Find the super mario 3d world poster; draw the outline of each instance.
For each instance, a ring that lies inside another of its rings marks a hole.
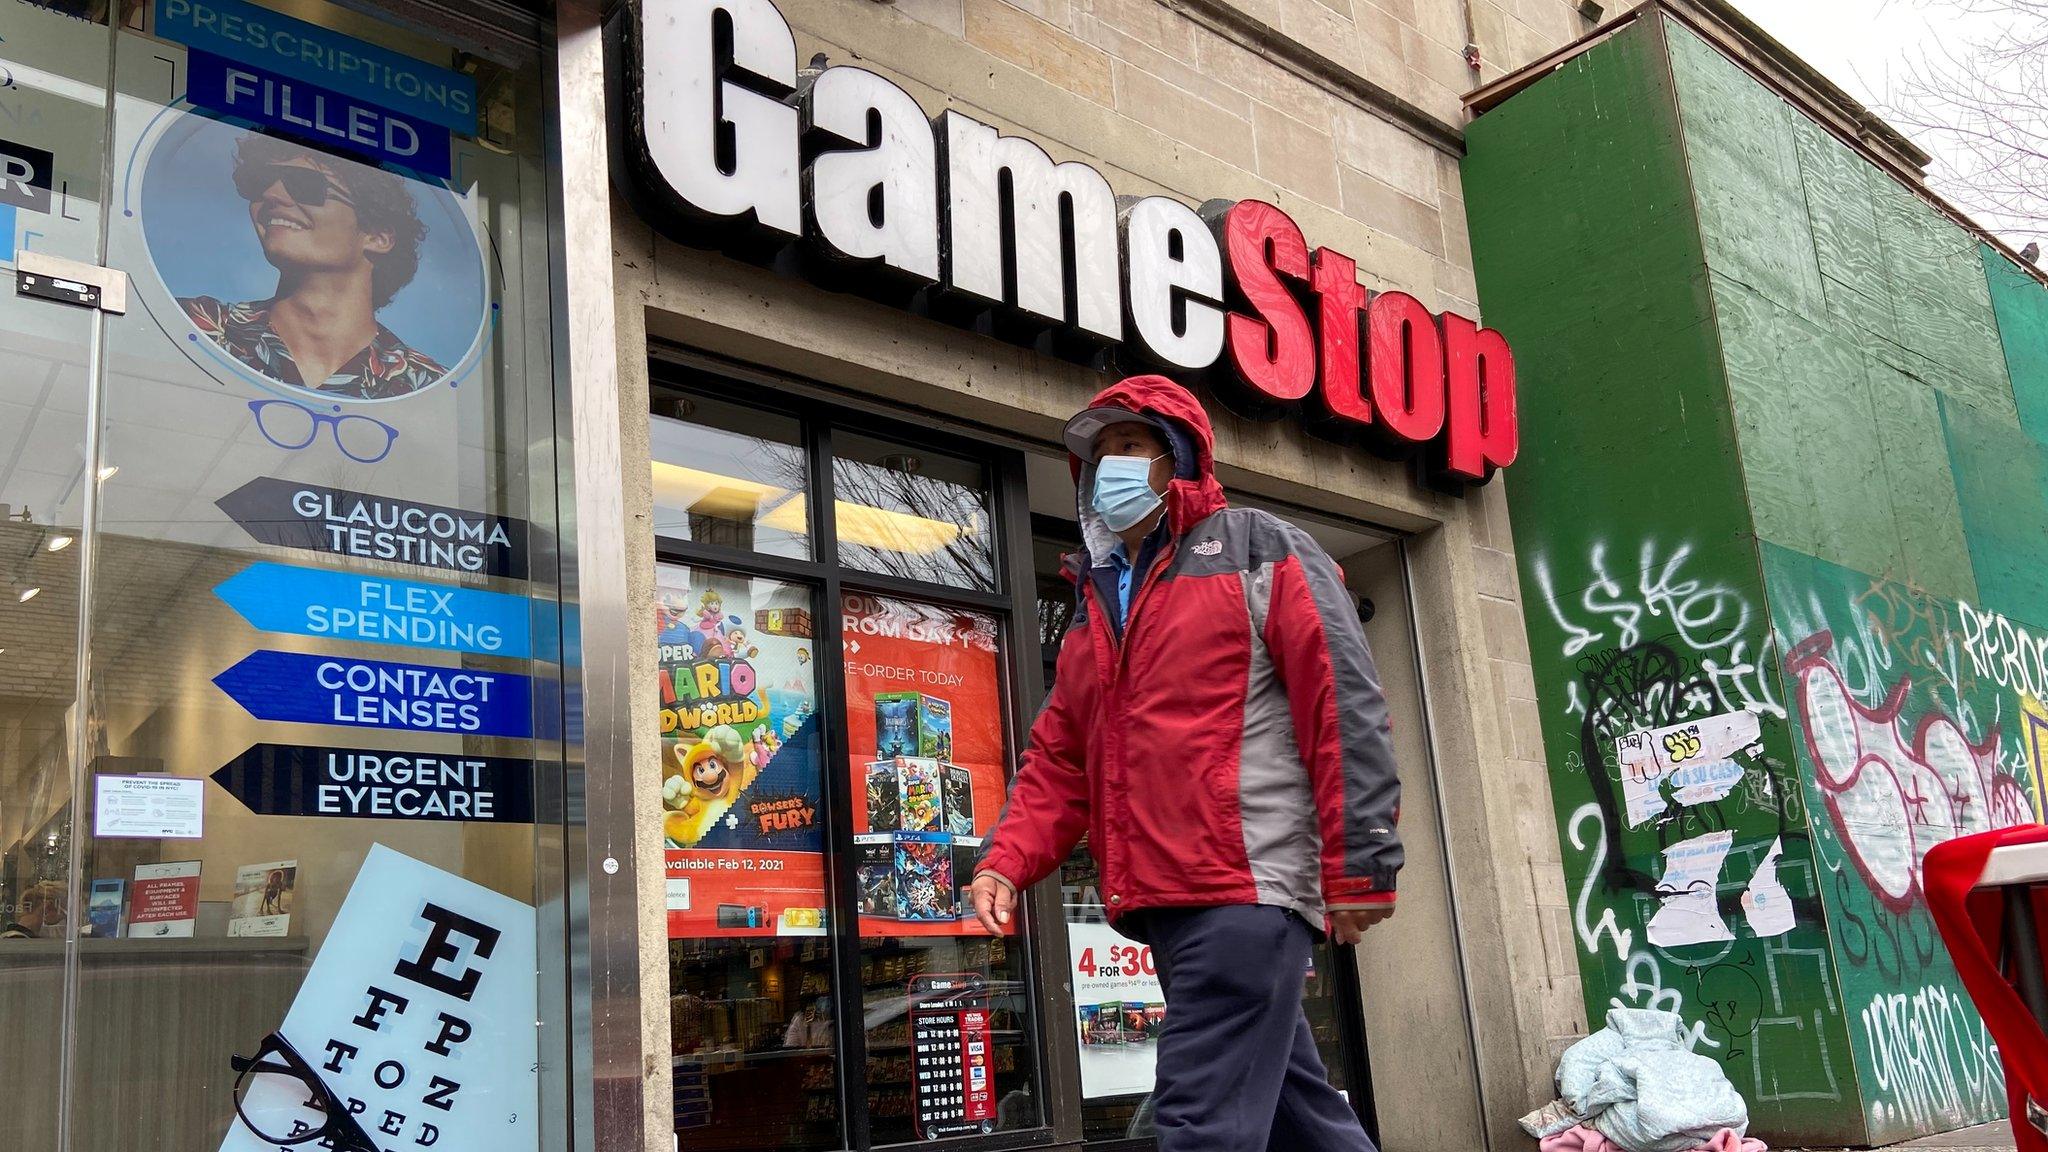
[[[816,673],[811,598],[805,589],[777,582],[665,565],[658,576],[657,618],[662,759],[661,822],[665,848],[667,909],[670,938],[822,935],[828,918],[824,865],[825,829],[820,792],[822,747],[816,708]]]

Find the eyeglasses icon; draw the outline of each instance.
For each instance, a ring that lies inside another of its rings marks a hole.
[[[399,435],[398,430],[371,417],[355,414],[339,416],[318,412],[290,400],[266,399],[252,401],[248,404],[264,437],[275,446],[289,450],[303,449],[311,444],[323,426],[330,426],[336,446],[349,459],[365,464],[375,464],[387,456]]]
[[[313,1069],[280,1033],[265,1036],[254,1059],[234,1056],[230,1063],[237,1076],[234,1087],[235,1111],[243,1124],[265,1142],[291,1148],[318,1142],[319,1147],[340,1152],[380,1152],[345,1104],[328,1088]]]

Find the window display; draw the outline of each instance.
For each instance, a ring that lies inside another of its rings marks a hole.
[[[1004,938],[989,939],[974,919],[968,893],[976,858],[1007,794],[1002,628],[992,614],[904,598],[849,591],[841,596],[850,792],[854,797],[859,919],[864,961],[870,1051],[869,1104],[876,1144],[1037,1124],[1027,1017],[1029,1001],[1021,951]]]
[[[848,734],[853,763],[862,934],[982,934],[965,899],[973,862],[1006,794],[998,622],[990,615],[850,591],[842,597],[842,624],[849,641],[845,658]]]
[[[985,935],[964,902],[978,852],[1004,801],[1012,759],[1007,599],[1001,594],[988,462],[837,427],[833,413],[799,408],[800,416],[739,407],[720,381],[699,375],[688,390],[657,385],[653,406],[662,759],[661,825],[666,849],[675,1122],[683,1149],[861,1148],[1042,1126],[1033,992],[1023,940]],[[879,576],[929,588],[928,597],[860,588]],[[811,511],[831,501],[833,532],[812,534]],[[825,456],[829,440],[830,476],[811,475],[801,461]],[[775,575],[751,575],[739,550]]]
[[[29,934],[0,940],[0,1015],[52,1044],[37,1068],[0,1057],[5,1080],[47,1106],[0,1114],[0,1148],[70,1147],[78,1152],[271,1147],[309,1098],[340,1102],[378,1139],[459,1152],[541,1146],[540,1069],[537,986],[566,984],[564,951],[541,952],[535,906],[562,886],[561,835],[532,826],[543,797],[559,819],[565,727],[559,680],[566,620],[558,598],[554,387],[537,30],[508,28],[487,47],[392,5],[145,0],[114,6],[112,24],[75,16],[96,7],[0,1],[0,135],[49,157],[48,204],[0,204],[0,264],[32,251],[126,272],[125,313],[9,294],[0,300],[0,427],[35,429],[0,449],[0,554],[31,583],[0,600],[0,700],[17,752],[0,760],[0,896]]]
[[[829,902],[825,882],[821,780],[822,748],[816,705],[811,593],[797,586],[727,575],[708,569],[663,565],[657,577],[662,739],[662,829],[666,850],[669,935],[673,938],[822,936],[827,932]]]

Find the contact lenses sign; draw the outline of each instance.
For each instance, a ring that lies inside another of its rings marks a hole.
[[[304,653],[259,650],[215,677],[213,682],[253,716],[266,721],[392,729],[525,739],[532,736],[532,686],[528,676],[475,669],[435,667]]]

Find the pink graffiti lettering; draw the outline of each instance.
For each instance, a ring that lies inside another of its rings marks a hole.
[[[2032,821],[2029,804],[2018,782],[1996,768],[2000,731],[1994,726],[1981,742],[1972,744],[1956,721],[1937,710],[1921,717],[1908,738],[1901,715],[1912,679],[1902,676],[1876,708],[1857,701],[1830,656],[1835,638],[1823,630],[1798,643],[1785,655],[1784,670],[1795,681],[1798,710],[1818,783],[1844,850],[1879,900],[1895,912],[1907,911],[1921,896],[1921,862],[1931,847],[1952,837]]]

